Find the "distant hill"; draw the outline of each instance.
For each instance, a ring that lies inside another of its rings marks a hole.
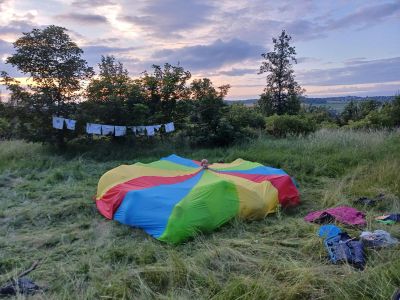
[[[355,96],[343,96],[341,97],[328,97],[324,98],[308,97],[302,97],[302,102],[307,104],[316,105],[320,105],[339,104],[339,103],[343,104],[352,101],[364,101],[368,99],[371,99],[382,102],[388,102],[393,100],[395,96],[369,96],[365,97]],[[236,104],[243,104],[247,106],[253,106],[259,99],[244,99],[242,100],[225,100],[225,103],[229,105]]]
[[[310,104],[325,104],[339,102],[362,101],[366,101],[364,100],[370,99],[382,102],[388,102],[393,100],[395,96],[368,96],[364,97],[356,96],[344,96],[342,97],[335,97],[319,98],[303,97],[302,101],[305,103]]]
[[[257,99],[246,99],[242,100],[224,100],[225,103],[229,105],[236,104],[243,104],[247,106],[252,106],[259,100]]]

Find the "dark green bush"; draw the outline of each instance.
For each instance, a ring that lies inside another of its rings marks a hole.
[[[356,121],[349,121],[348,125],[344,126],[347,128],[354,129],[363,129],[367,128],[371,129],[390,128],[396,125],[391,115],[391,109],[385,109],[385,108],[378,111],[372,111],[364,118],[360,120]]]
[[[277,137],[295,136],[306,135],[310,133],[315,131],[317,128],[315,121],[306,117],[299,115],[274,115],[266,118],[266,129],[267,133]]]
[[[338,129],[339,127],[340,126],[336,123],[328,121],[324,121],[318,124],[319,129],[320,128],[331,129]]]
[[[326,123],[330,123],[334,124],[338,123],[338,117],[335,112],[333,112],[327,108],[325,107],[308,105],[310,106],[304,106],[301,111],[300,114],[308,118],[313,120],[318,124]]]
[[[212,127],[208,124],[195,125],[187,129],[187,133],[190,138],[190,142],[192,145],[207,146],[211,146],[215,145],[220,146],[227,146],[232,144],[237,138],[234,128],[229,121],[225,118],[220,118]]]
[[[247,107],[242,104],[235,104],[230,106],[227,115],[229,121],[234,128],[241,129],[246,127],[257,128],[265,128],[265,123],[263,115],[255,110],[253,107]]]
[[[9,134],[11,128],[9,122],[4,118],[0,117],[0,139],[2,139],[7,138],[7,137]]]

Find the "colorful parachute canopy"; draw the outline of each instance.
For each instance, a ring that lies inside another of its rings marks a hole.
[[[107,172],[99,180],[96,200],[97,208],[106,218],[116,220],[121,223],[140,228],[155,238],[159,240],[171,243],[178,243],[200,232],[210,231],[220,226],[236,216],[246,219],[258,219],[263,218],[268,214],[276,211],[278,204],[285,206],[293,206],[299,203],[299,193],[290,176],[282,170],[264,166],[260,164],[239,159],[229,163],[214,163],[203,169],[200,162],[180,157],[176,155],[172,155],[148,164],[137,163],[132,165],[122,165]]]

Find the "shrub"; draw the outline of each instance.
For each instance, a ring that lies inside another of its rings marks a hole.
[[[212,126],[208,124],[199,124],[201,125],[194,124],[187,128],[187,134],[190,138],[190,144],[198,146],[226,146],[232,144],[237,138],[236,136],[237,132],[235,132],[234,128],[226,118],[222,118]]]
[[[303,116],[299,115],[274,115],[266,118],[266,131],[270,134],[277,137],[296,136],[302,135],[306,135],[310,133],[315,131],[317,128],[315,121]]]
[[[229,121],[236,129],[240,129],[245,127],[258,128],[264,128],[265,124],[264,118],[262,114],[258,112],[252,107],[247,107],[242,104],[235,104],[230,106],[227,115]]]
[[[355,129],[364,129],[366,128],[371,129],[390,128],[394,126],[394,123],[392,119],[390,114],[385,110],[382,110],[378,111],[373,111],[369,113],[366,117],[360,120],[356,121],[349,121],[349,123],[346,127],[346,128]]]
[[[310,119],[314,120],[317,124],[328,123],[337,123],[338,119],[337,113],[325,107],[319,106],[314,106],[310,105],[308,106],[304,106],[302,109],[301,114]]]
[[[400,95],[397,95],[393,101],[392,102],[390,108],[390,113],[392,121],[394,126],[400,126]]]
[[[241,104],[233,104],[235,105],[217,107],[216,108],[214,113],[202,117],[198,119],[199,123],[194,120],[193,124],[188,123],[186,127],[186,134],[189,138],[192,145],[209,146],[227,146],[236,143],[244,142],[249,139],[254,138],[259,130],[265,128],[265,121],[263,116],[253,108],[245,106]],[[212,101],[216,107],[218,103],[217,101]]]
[[[319,128],[330,129],[338,129],[339,127],[340,126],[336,123],[328,121],[325,121],[321,122],[318,126]]]
[[[5,139],[9,137],[10,135],[10,134],[11,127],[8,121],[4,118],[0,117],[0,139]]]

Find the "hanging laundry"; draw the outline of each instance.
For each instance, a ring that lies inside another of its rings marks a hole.
[[[145,127],[147,132],[147,136],[154,136],[155,132],[154,131],[154,126],[147,126]]]
[[[138,134],[137,133],[136,126],[127,126],[126,128],[131,130],[134,135]]]
[[[53,128],[58,129],[63,129],[64,125],[64,118],[60,117],[54,117],[53,115],[52,122]]]
[[[145,132],[146,126],[135,126],[136,130],[136,133],[140,135],[145,135]]]
[[[162,126],[163,125],[153,125],[153,126],[157,132],[158,131],[159,131]]]
[[[333,222],[335,220],[342,223],[349,225],[358,226],[366,226],[365,214],[351,207],[345,206],[341,206],[339,207],[331,208],[319,211],[312,212],[305,216],[304,220],[308,222],[312,222],[320,224]]]
[[[66,127],[69,130],[75,130],[76,120],[69,119],[65,119]]]
[[[165,124],[165,129],[166,133],[167,133],[171,132],[175,130],[174,125],[174,123],[172,122]]]
[[[89,134],[94,134],[101,135],[101,124],[87,123],[86,128],[86,132]]]
[[[114,126],[112,125],[101,125],[102,133],[102,135],[113,135],[114,133]]]
[[[115,126],[115,136],[124,136],[126,133],[126,126]]]

